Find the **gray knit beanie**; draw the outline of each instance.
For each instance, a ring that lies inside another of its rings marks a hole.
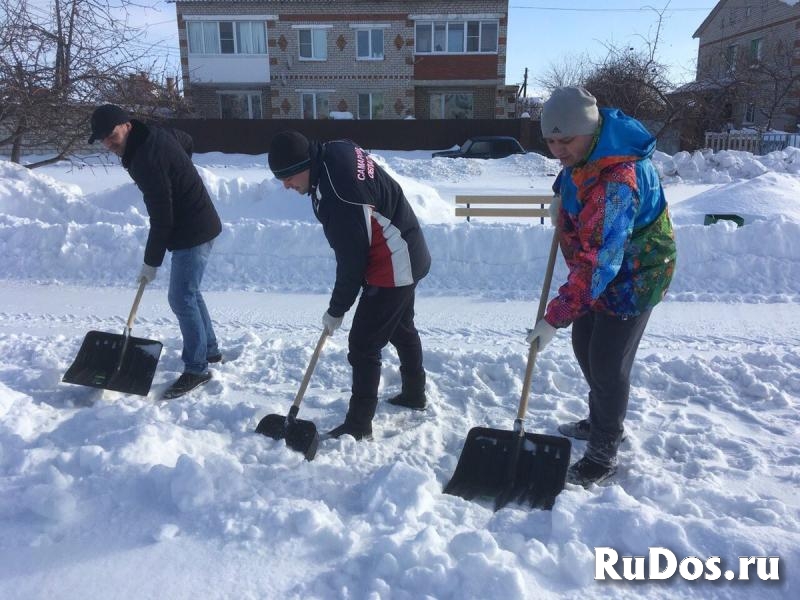
[[[585,89],[581,87],[563,87],[555,89],[549,99],[544,103],[541,118],[541,128],[544,138],[555,136],[563,137],[593,134],[599,125],[599,112],[595,97]]]

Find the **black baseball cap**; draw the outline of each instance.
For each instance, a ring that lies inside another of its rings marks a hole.
[[[91,124],[92,132],[87,143],[93,143],[97,140],[101,140],[107,137],[113,130],[116,126],[130,121],[130,116],[126,111],[118,106],[111,104],[106,104],[97,108],[93,113],[91,119]]]

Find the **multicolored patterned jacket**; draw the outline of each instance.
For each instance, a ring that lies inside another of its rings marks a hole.
[[[554,192],[561,195],[561,210],[559,216],[559,242],[569,270],[567,282],[561,286],[556,297],[549,302],[545,318],[554,327],[565,327],[591,310],[621,317],[636,316],[656,305],[664,296],[673,276],[676,252],[673,230],[664,193],[655,168],[650,158],[655,148],[655,138],[636,120],[615,109],[601,109],[602,124],[599,135],[587,160],[579,166],[564,168],[554,184]]]

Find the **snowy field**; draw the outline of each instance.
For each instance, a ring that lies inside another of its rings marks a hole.
[[[380,163],[402,183],[423,224],[433,260],[432,272],[418,287],[417,316],[429,379],[429,410],[415,414],[380,402],[373,443],[326,439],[311,463],[279,442],[252,433],[261,416],[289,409],[318,337],[334,274],[334,260],[306,198],[283,190],[265,168],[266,156],[207,154],[194,157],[225,224],[206,274],[207,301],[228,363],[213,367],[213,381],[189,396],[163,403],[157,397],[181,371],[180,334],[166,301],[167,265],[145,291],[133,335],[162,340],[164,349],[149,398],[141,398],[60,383],[89,329],[121,333],[133,300],[148,224],[141,196],[115,158],[87,157],[85,163],[30,170],[0,161],[0,599],[296,599],[799,598],[800,485],[800,149],[757,157],[741,152],[656,156],[676,226],[679,265],[667,300],[655,309],[635,365],[619,473],[607,485],[564,489],[551,512],[513,505],[494,513],[488,502],[470,502],[440,493],[453,472],[467,433],[472,426],[512,429],[528,354],[523,332],[534,322],[552,231],[548,223],[453,218],[454,194],[548,193],[559,166],[536,153],[493,161],[430,158],[430,152],[374,152]],[[536,362],[526,430],[555,435],[557,423],[586,416],[586,387],[573,356],[567,331],[561,331]],[[299,414],[324,432],[342,422],[349,395],[348,318],[324,348]],[[649,557],[654,548],[682,564],[668,581],[595,580],[597,548],[612,548],[621,556]],[[380,398],[397,393],[400,383],[396,353],[386,349]],[[734,213],[746,219],[741,229],[728,220],[704,227],[705,213]],[[739,557],[761,557],[763,581],[753,563],[744,582]],[[582,455],[584,442],[573,442],[573,461]],[[566,273],[560,259],[553,285]],[[692,582],[693,564],[707,564]]]

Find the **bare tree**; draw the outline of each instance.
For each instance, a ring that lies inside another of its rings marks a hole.
[[[704,131],[723,131],[743,122],[756,130],[765,131],[773,129],[777,124],[788,125],[792,131],[800,115],[796,98],[800,85],[800,73],[792,64],[793,40],[773,40],[763,44],[751,44],[746,55],[739,46],[727,45],[716,54],[708,56],[697,76],[697,80],[680,88],[672,97],[673,103],[682,106],[685,113],[687,126],[682,133],[692,148],[704,145]]]
[[[800,72],[793,65],[793,44],[783,40],[778,40],[760,49],[757,54],[751,54],[746,61],[740,61],[734,73],[735,86],[737,99],[746,106],[751,105],[763,119],[758,129],[771,130],[777,117],[792,112],[798,118],[796,95],[800,86]]]
[[[147,79],[154,80],[152,68],[157,59],[143,41],[143,29],[128,26],[125,10],[135,5],[129,0],[50,0],[44,8],[24,0],[0,0],[0,97],[3,105],[0,111],[0,147],[7,146],[12,161],[20,162],[23,149],[30,147],[55,148],[54,155],[28,165],[32,168],[64,159],[86,141],[90,112],[100,102],[125,98],[124,94],[114,97],[111,91],[125,89],[125,82],[143,73]],[[136,104],[144,103],[140,95]]]
[[[615,48],[609,48],[609,54],[603,63],[596,66],[583,83],[597,98],[601,105],[619,108],[631,116],[640,119],[652,119],[663,118],[667,102],[665,98],[666,94],[672,87],[666,76],[666,67],[656,61],[646,53],[629,48],[620,51]]]
[[[535,78],[536,83],[544,89],[552,91],[552,90],[560,87],[575,86],[583,85],[592,67],[592,63],[588,55],[584,54],[574,55],[562,57],[558,62],[551,62],[547,67],[544,72]]]
[[[605,56],[600,60],[592,60],[585,55],[577,58],[567,58],[557,65],[551,64],[547,71],[536,80],[548,90],[567,85],[582,85],[597,97],[600,105],[615,107],[636,118],[659,124],[655,134],[657,138],[680,117],[680,108],[671,101],[670,92],[675,86],[669,79],[667,66],[658,59],[658,47],[665,13],[670,3],[660,10],[653,8],[656,18],[654,27],[648,36],[640,36],[644,46],[638,48],[607,43]]]

